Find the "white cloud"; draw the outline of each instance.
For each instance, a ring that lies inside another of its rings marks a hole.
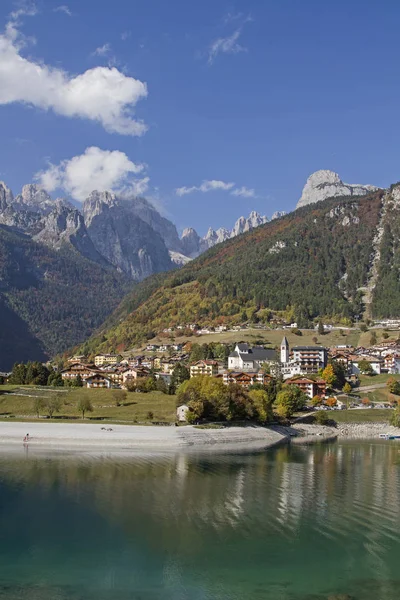
[[[72,13],[70,9],[67,5],[61,5],[53,9],[53,12],[62,12],[68,16],[72,17]]]
[[[131,35],[131,31],[127,30],[129,31],[125,31],[121,33],[121,37],[120,35],[122,41],[126,41]]]
[[[38,11],[36,5],[32,2],[22,0],[16,4],[19,7],[9,14],[10,21],[14,21],[16,25],[20,18],[24,16],[35,16]]]
[[[97,147],[88,147],[83,154],[70,159],[61,161],[58,165],[50,164],[47,170],[41,171],[35,175],[35,179],[49,192],[59,189],[62,190],[76,200],[83,201],[95,189],[99,191],[111,190],[120,194],[143,194],[148,190],[149,177],[145,176],[139,178],[135,177],[140,174],[144,175],[145,168],[144,164],[137,164],[132,162],[124,152],[103,150]]]
[[[177,196],[183,196],[197,191],[205,193],[212,191],[221,190],[227,191],[231,189],[236,185],[232,182],[226,182],[219,180],[204,180],[200,186],[185,187],[185,186],[175,189]]]
[[[104,45],[97,48],[96,48],[92,54],[94,56],[104,56],[108,55],[111,51],[111,46],[109,43],[105,43]]]
[[[0,34],[0,104],[21,103],[45,110],[52,110],[61,116],[81,118],[99,122],[107,131],[124,135],[139,136],[145,133],[148,127],[140,120],[133,118],[133,111],[138,101],[147,96],[147,85],[141,81],[125,75],[114,67],[96,67],[76,76],[72,76],[61,69],[52,67],[26,58],[21,55],[24,42],[17,29],[16,19],[23,14],[27,14],[26,9],[24,13],[15,10],[13,19],[7,24],[5,33]]]
[[[247,51],[247,49],[239,44],[238,41],[242,31],[240,27],[231,35],[227,37],[222,37],[217,39],[210,45],[208,53],[208,62],[211,66],[218,54],[223,53],[232,54],[236,54],[240,52]]]
[[[244,186],[240,187],[242,188],[237,188],[232,191],[231,194],[235,196],[237,196],[249,198],[255,198],[256,194],[254,189],[250,189]]]

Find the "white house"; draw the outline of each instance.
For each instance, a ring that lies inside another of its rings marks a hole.
[[[367,356],[360,356],[355,359],[352,359],[351,370],[351,374],[359,375],[361,372],[359,368],[359,363],[362,361],[366,361],[370,364],[372,369],[375,374],[381,374],[381,362],[379,359]]]
[[[188,411],[189,411],[189,407],[187,405],[183,404],[183,405],[178,406],[176,412],[177,420],[180,422],[186,422],[187,420],[186,416]]]

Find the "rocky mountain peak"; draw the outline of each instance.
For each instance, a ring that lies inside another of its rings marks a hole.
[[[201,239],[197,232],[192,228],[185,228],[180,241],[183,255],[192,258],[198,255],[200,247]]]
[[[61,248],[63,244],[68,243],[72,244],[83,256],[103,265],[108,263],[96,250],[88,234],[84,221],[84,217],[75,207],[68,206],[61,198],[54,203],[52,212],[42,217],[40,224],[41,227],[40,232],[33,236],[33,239],[55,249]]]
[[[276,211],[272,214],[271,219],[271,221],[275,219],[281,218],[287,214],[286,211]]]
[[[13,193],[3,181],[0,181],[0,211],[2,211],[6,209],[13,201]]]
[[[310,175],[303,189],[301,197],[297,204],[296,208],[298,208],[333,197],[350,196],[356,196],[365,195],[380,188],[371,185],[351,184],[344,183],[338,174],[329,170],[319,170]]]
[[[47,192],[38,185],[36,184],[28,184],[23,186],[21,193],[16,196],[13,203],[15,209],[21,211],[33,212],[43,214],[47,214],[53,210],[54,202]]]

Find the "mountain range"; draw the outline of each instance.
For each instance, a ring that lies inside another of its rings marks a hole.
[[[219,248],[235,248],[235,241],[242,249],[242,239],[258,240],[259,231],[266,235],[286,227],[294,217],[296,223],[303,208],[285,216],[283,211],[275,213],[270,220],[253,211],[248,218],[240,217],[232,229],[211,229],[201,238],[193,228],[186,229],[180,238],[174,224],[162,216],[146,199],[137,197],[119,197],[113,193],[93,191],[83,203],[80,210],[66,199],[53,199],[41,188],[34,184],[25,185],[20,193],[15,197],[5,183],[0,182],[0,301],[2,308],[0,339],[0,369],[9,368],[13,360],[26,358],[40,359],[63,351],[87,338],[119,304],[134,283],[150,277],[121,306],[132,306],[159,282],[182,276],[162,274],[182,266],[181,274],[195,272],[203,253],[206,261],[219,254]],[[313,204],[324,199],[327,189],[331,195],[352,196],[371,193],[370,186],[350,186],[342,182],[337,174],[330,171],[320,171],[309,177],[299,204]],[[280,256],[283,242],[276,239],[276,245],[265,250],[268,256]],[[197,318],[208,313],[209,308],[201,308],[205,301],[201,295],[199,307],[192,312]],[[207,285],[206,297],[212,297],[211,288]],[[150,329],[159,325],[149,318]],[[124,308],[119,307],[121,318],[125,317]],[[255,250],[246,249],[246,255],[250,256]],[[262,246],[256,252],[262,252]]]
[[[81,350],[88,352],[128,350],[168,328],[198,322],[201,326],[236,325],[247,321],[268,323],[274,313],[303,327],[322,317],[346,324],[365,317],[392,318],[400,315],[400,183],[386,190],[378,190],[357,196],[348,194],[309,204],[285,216],[215,246],[177,271],[152,276],[141,283],[126,296],[116,311]]]

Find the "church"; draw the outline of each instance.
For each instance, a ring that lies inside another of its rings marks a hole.
[[[280,372],[285,379],[298,375],[317,374],[319,370],[325,368],[327,364],[328,350],[321,346],[294,346],[291,351],[287,337],[284,335],[280,348]]]

